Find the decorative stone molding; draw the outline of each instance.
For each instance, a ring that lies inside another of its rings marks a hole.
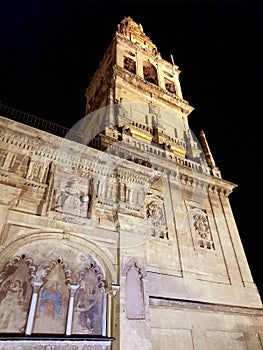
[[[66,339],[60,340],[44,340],[46,339],[39,340],[33,339],[35,340],[3,340],[2,341],[0,337],[0,348],[4,350],[54,350],[111,350],[112,348],[113,339],[101,340],[70,340]]]
[[[181,108],[184,109],[187,114],[191,113],[191,112],[194,108],[190,106],[188,102],[182,99],[176,95],[172,93],[170,93],[165,89],[161,88],[161,87],[146,81],[142,78],[137,75],[136,75],[117,65],[115,65],[114,68],[114,74],[129,82],[129,83],[133,85],[137,88],[147,93],[154,93],[160,97],[161,97],[166,101],[168,101],[176,106]]]
[[[121,269],[121,273],[122,277],[126,277],[127,274],[129,270],[133,267],[135,267],[138,272],[141,276],[142,278],[146,278],[146,272],[145,265],[142,259],[135,257],[123,256],[122,259]]]
[[[34,263],[33,265],[33,259],[24,255],[20,255],[22,256],[16,256],[11,259],[4,267],[2,271],[0,273],[0,285],[4,279],[5,280],[14,270],[14,265],[15,265],[21,261],[24,261],[25,263],[28,267],[28,271],[30,275],[30,280],[33,281],[36,279],[36,275],[37,267]]]

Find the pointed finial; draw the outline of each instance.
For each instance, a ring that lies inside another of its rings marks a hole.
[[[199,134],[200,141],[207,163],[211,168],[212,169],[216,168],[216,165],[209,147],[205,134],[203,130],[201,130]]]
[[[175,65],[173,55],[171,54],[170,56],[172,64],[173,65]]]

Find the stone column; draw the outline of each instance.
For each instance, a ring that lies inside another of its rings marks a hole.
[[[111,337],[112,335],[112,329],[113,311],[113,299],[116,295],[119,290],[119,286],[117,285],[113,285],[111,290],[109,291],[105,294],[107,299],[106,304],[107,302],[106,313],[107,322],[106,327],[106,335],[107,337]]]
[[[34,319],[35,315],[37,300],[40,287],[43,285],[43,281],[34,281],[36,282],[32,282],[33,290],[33,296],[32,294],[30,309],[26,327],[25,335],[31,335],[32,333]]]
[[[108,294],[103,290],[102,293],[103,291],[103,295],[102,310],[102,336],[107,336],[107,298]]]
[[[67,323],[66,328],[66,335],[71,335],[72,326],[73,314],[74,308],[73,310],[74,304],[74,300],[75,294],[77,290],[79,287],[79,285],[69,285],[68,287],[70,291],[70,295],[68,307]]]

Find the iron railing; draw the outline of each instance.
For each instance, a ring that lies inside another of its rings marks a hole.
[[[7,118],[27,125],[44,131],[55,135],[61,137],[69,139],[73,141],[81,143],[81,138],[79,134],[75,131],[52,122],[48,121],[27,113],[18,110],[0,103],[0,115]]]

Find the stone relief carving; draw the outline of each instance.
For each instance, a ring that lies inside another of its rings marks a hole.
[[[50,164],[48,163],[39,162],[33,161],[31,160],[28,168],[27,179],[32,179],[32,180],[44,183],[46,183],[49,172],[49,170]]]
[[[197,235],[197,238],[198,244],[201,248],[214,249],[214,245],[211,234],[208,218],[206,211],[199,208],[193,207],[190,209],[192,213],[193,226]]]
[[[164,213],[163,202],[161,201],[154,200],[147,204],[146,209],[146,217],[148,220],[150,224],[151,235],[155,237],[164,238],[168,238],[168,235],[166,222]]]
[[[194,225],[195,229],[200,237],[207,239],[209,234],[209,227],[208,223],[207,218],[204,214],[196,214],[192,217],[194,217]]]
[[[86,185],[85,191],[83,194],[79,189],[77,179],[73,176],[69,174],[61,173],[57,175],[54,183],[54,189],[52,210],[58,211],[63,213],[86,218],[89,216],[90,206],[90,185],[89,181]]]
[[[118,116],[119,114],[119,116],[124,118],[128,118],[128,111],[123,104],[123,98],[120,98],[120,100],[115,100],[115,109]]]
[[[161,111],[159,106],[155,106],[154,104],[150,103],[148,104],[149,110],[149,114],[153,115],[152,116],[152,126],[157,128],[162,126],[161,117]]]

